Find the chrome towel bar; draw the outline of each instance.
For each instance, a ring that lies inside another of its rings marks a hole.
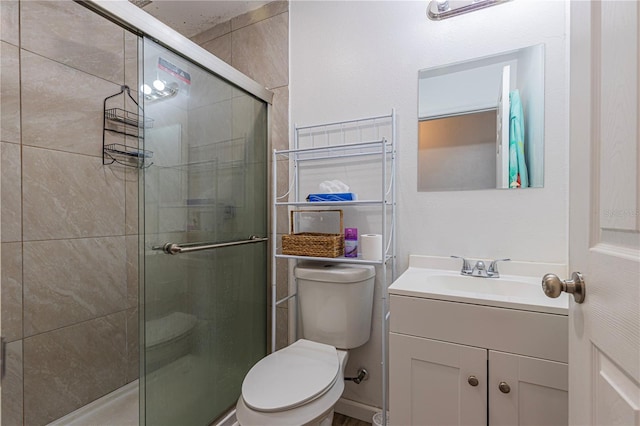
[[[269,241],[267,237],[258,237],[253,235],[248,238],[250,239],[229,242],[217,243],[186,243],[182,244],[174,243],[166,243],[161,246],[156,246],[152,247],[152,250],[162,250],[164,253],[173,255],[177,254],[208,250],[232,246],[256,243],[265,241]]]

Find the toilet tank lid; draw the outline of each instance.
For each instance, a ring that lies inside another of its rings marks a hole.
[[[304,279],[314,281],[321,281],[339,283],[347,283],[363,281],[372,277],[375,275],[375,268],[371,265],[355,265],[327,263],[321,263],[315,264],[311,263],[296,266],[294,273],[296,278]]]

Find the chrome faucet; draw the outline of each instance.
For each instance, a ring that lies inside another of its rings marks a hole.
[[[451,255],[450,257],[452,258],[456,258],[461,259],[463,263],[461,271],[462,276],[463,275],[471,275],[472,271],[472,269],[468,260],[463,257]]]
[[[465,275],[469,276],[485,278],[499,278],[499,272],[497,268],[498,262],[503,261],[508,261],[511,260],[507,258],[503,259],[498,259],[491,262],[488,268],[486,268],[485,263],[479,259],[472,269],[468,260],[462,257],[458,256],[450,256],[453,258],[457,258],[462,259],[463,265],[461,271],[461,275]]]

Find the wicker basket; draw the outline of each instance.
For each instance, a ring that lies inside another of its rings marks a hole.
[[[289,255],[319,257],[334,258],[344,255],[343,214],[343,210],[292,210],[290,213],[290,234],[282,236],[282,254]],[[335,234],[323,233],[314,233],[308,232],[294,233],[294,223],[293,216],[295,212],[316,212],[320,213],[331,212],[339,212],[340,216],[340,233]]]

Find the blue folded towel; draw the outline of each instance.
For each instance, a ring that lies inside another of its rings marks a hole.
[[[518,89],[510,92],[510,120],[509,143],[509,184],[511,188],[528,187],[528,173],[525,159],[524,144],[524,121],[522,105]]]

